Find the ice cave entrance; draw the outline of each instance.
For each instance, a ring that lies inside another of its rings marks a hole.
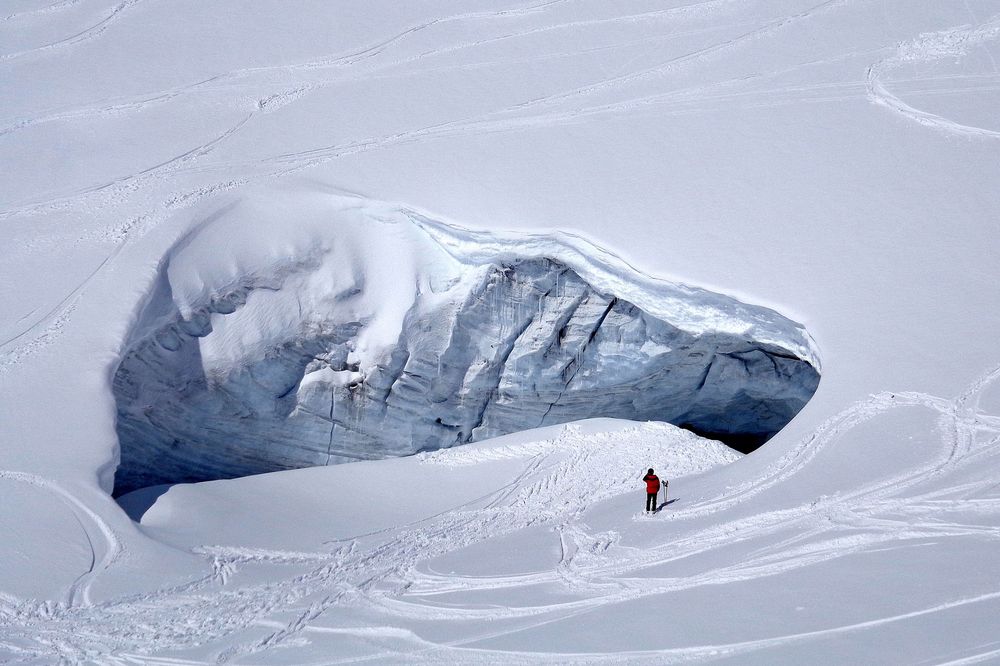
[[[258,268],[226,276],[221,290],[193,262],[206,260],[186,241],[184,252],[168,257],[127,342],[113,379],[121,460],[115,476],[115,496],[150,485],[223,479],[279,470],[404,455],[467,443],[526,429],[593,417],[666,421],[722,441],[745,453],[758,447],[785,426],[812,396],[820,380],[816,366],[794,345],[776,343],[776,331],[807,337],[799,326],[775,313],[702,290],[670,285],[669,303],[654,314],[655,289],[623,288],[645,299],[646,308],[606,286],[621,283],[621,266],[587,263],[552,239],[553,252],[541,256],[509,247],[490,255],[469,245],[444,242],[429,225],[411,222],[409,231],[392,228],[391,240],[419,259],[390,265],[342,244],[304,257],[267,258],[269,275]],[[692,312],[711,312],[699,328],[689,325]],[[771,331],[768,341],[755,336],[755,331]],[[373,330],[383,343],[373,352]]]

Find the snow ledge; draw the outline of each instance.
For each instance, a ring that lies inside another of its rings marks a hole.
[[[113,383],[118,412],[120,455],[115,494],[157,484],[198,481],[430,451],[537,427],[596,417],[666,421],[724,441],[742,451],[754,449],[783,427],[813,395],[820,378],[814,344],[802,327],[775,312],[708,291],[645,276],[609,252],[571,234],[521,234],[474,231],[443,223],[405,207],[322,194],[268,192],[234,201],[214,213],[166,254],[153,287],[126,341]]]

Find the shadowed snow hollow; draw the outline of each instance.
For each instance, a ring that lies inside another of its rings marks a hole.
[[[225,207],[175,246],[161,264],[152,292],[138,315],[114,378],[121,458],[116,477],[116,495],[147,485],[237,477],[267,471],[413,454],[545,425],[598,416],[671,422],[724,441],[746,452],[779,431],[813,395],[819,379],[812,343],[801,327],[774,312],[706,291],[648,278],[603,250],[571,235],[510,235],[462,230],[398,207],[315,194],[267,194]]]

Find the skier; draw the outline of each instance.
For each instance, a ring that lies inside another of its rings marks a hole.
[[[648,472],[642,479],[646,484],[647,493],[646,508],[646,512],[655,512],[657,507],[657,500],[660,487],[660,480],[654,473],[653,468],[649,468]]]

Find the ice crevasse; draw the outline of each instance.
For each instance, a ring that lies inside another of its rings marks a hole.
[[[200,222],[165,254],[124,344],[113,381],[120,457],[115,480],[116,495],[148,485],[227,478],[277,470],[404,455],[452,446],[535,427],[594,417],[667,421],[748,451],[785,426],[815,392],[820,376],[815,346],[802,326],[770,310],[701,289],[648,277],[585,239],[567,234],[503,233],[462,229],[406,207],[323,193],[267,191],[236,197]]]

